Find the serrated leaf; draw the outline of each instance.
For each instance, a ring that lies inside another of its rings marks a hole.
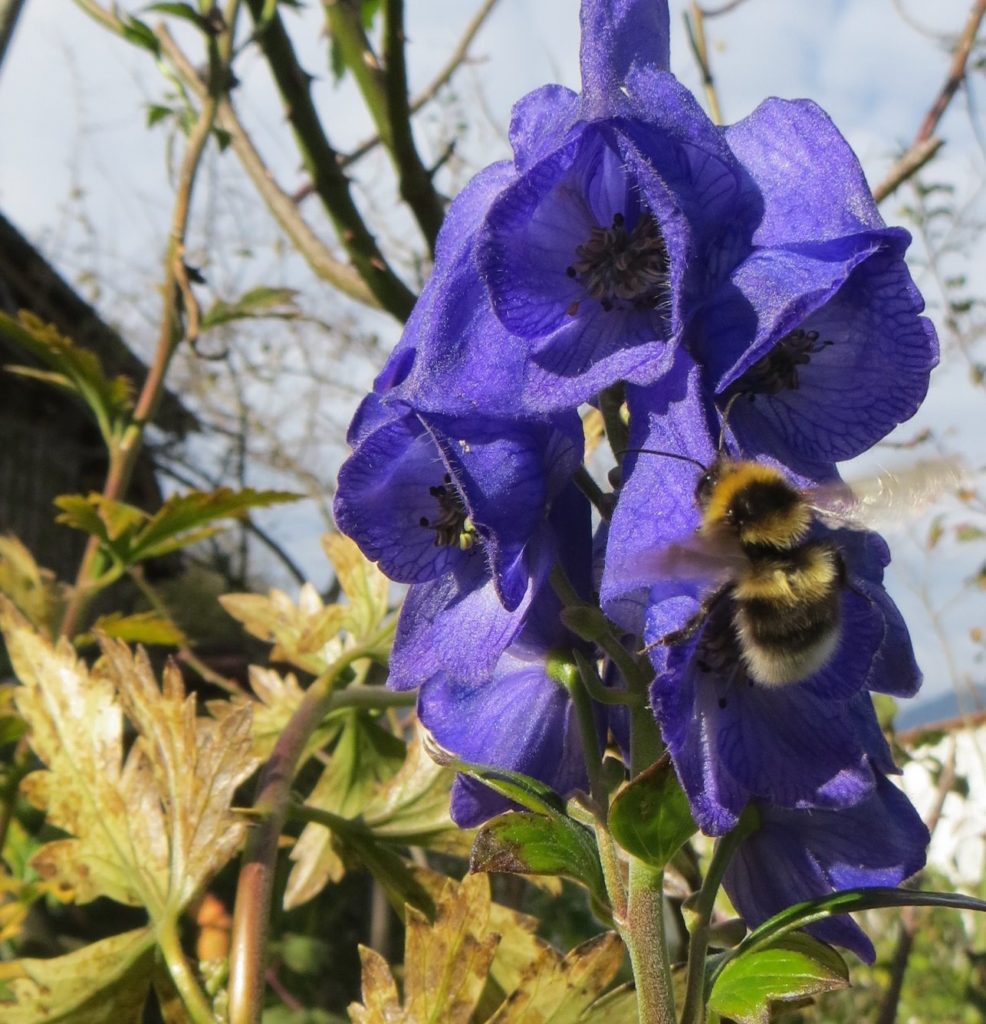
[[[91,673],[63,639],[55,646],[35,632],[8,601],[0,602],[0,622],[14,669],[22,685],[15,691],[16,706],[30,727],[30,745],[46,767],[29,775],[22,784],[26,796],[46,813],[49,822],[69,835],[43,846],[32,861],[41,876],[73,888],[80,904],[104,895],[124,904],[143,905],[154,919],[177,913],[236,851],[245,825],[229,811],[235,789],[257,766],[250,752],[249,709],[238,709],[219,722],[196,716],[194,696],[186,697],[178,668],[168,666],[159,689],[145,654],[134,655],[119,641],[105,640],[103,661]],[[124,713],[138,734],[124,759]]]
[[[518,987],[487,1024],[576,1024],[583,1019],[582,1015],[614,979],[624,959],[624,947],[616,933],[607,932],[588,940],[563,957],[550,947],[546,947],[536,961],[531,964]]]
[[[274,490],[259,491],[249,487],[238,492],[228,488],[220,488],[211,492],[194,491],[170,497],[134,538],[129,557],[131,563],[158,555],[174,549],[174,541],[187,533],[222,519],[238,517],[251,510],[299,500],[302,495]]]
[[[490,903],[489,886],[484,878],[471,878],[459,885],[450,882],[436,902],[434,923],[430,923],[422,913],[409,908],[406,920],[406,943],[403,1005],[398,1001],[396,985],[389,967],[379,956],[361,948],[363,1004],[351,1004],[349,1011],[353,1024],[468,1024],[480,998],[500,937],[488,931]]]
[[[552,818],[527,812],[509,811],[485,823],[477,835],[470,858],[470,871],[560,875],[573,879],[601,898],[605,898],[605,887],[594,838],[588,830],[571,819]]]
[[[139,1024],[154,964],[152,931],[144,928],[98,941],[63,956],[50,959],[23,959],[0,963],[0,1019],[9,1024]]]
[[[98,357],[93,351],[77,345],[54,327],[29,312],[22,311],[17,319],[0,312],[0,334],[36,358],[59,378],[55,383],[62,387],[68,387],[91,409],[105,440],[109,441],[122,422],[126,420],[133,406],[133,383],[124,377],[108,378]],[[141,28],[149,34],[156,48],[157,40],[149,30],[138,22],[139,28],[133,30],[139,37]]]
[[[147,108],[146,121],[146,126],[150,128],[170,117],[174,116],[175,112],[172,108],[164,105],[156,104],[149,104]]]
[[[38,628],[51,633],[60,612],[62,597],[61,591],[52,571],[39,567],[30,551],[15,536],[0,536],[0,593],[6,595],[25,616]]]
[[[349,820],[358,816],[381,783],[391,778],[403,764],[405,749],[403,742],[379,726],[366,713],[350,711],[329,763],[305,802],[310,807]],[[308,823],[302,831],[290,854],[293,865],[287,884],[284,899],[285,909],[291,909],[311,899],[329,883],[339,881],[345,873],[345,867],[334,842],[333,832],[322,824]]]
[[[490,903],[488,929],[502,938],[490,968],[490,976],[500,991],[500,1001],[519,986],[532,964],[541,954],[547,944],[537,937],[536,932],[539,923],[537,919],[495,902]],[[437,901],[447,886],[455,884],[445,876],[423,868],[413,868],[415,876],[434,901]],[[498,1001],[490,1007],[490,1012],[496,1008]]]
[[[688,800],[678,781],[669,758],[665,756],[629,782],[617,795],[612,804],[609,822],[614,838],[624,850],[658,870],[663,869],[677,851],[698,830],[691,816]]]
[[[450,793],[454,774],[435,763],[426,753],[420,727],[416,726],[403,762],[396,774],[377,788],[362,810],[361,819],[374,835],[389,842],[426,847],[448,853],[468,854],[473,834],[456,826],[449,814]]]
[[[333,533],[322,536],[323,547],[332,564],[342,591],[347,596],[349,617],[346,628],[358,642],[376,633],[387,614],[389,601],[390,582],[374,563],[369,562],[363,555],[353,540],[341,534]]]
[[[791,934],[751,953],[731,960],[717,978],[709,997],[709,1009],[740,1024],[769,1024],[771,1003],[791,1001],[848,986],[849,972],[844,960],[836,950],[804,934]]]
[[[202,328],[206,329],[243,319],[262,317],[266,315],[276,315],[280,318],[291,318],[297,314],[295,303],[298,291],[288,288],[278,288],[262,286],[249,290],[237,299],[231,301],[217,300],[202,316]]]
[[[180,646],[186,643],[186,637],[178,626],[171,620],[152,610],[128,615],[116,612],[101,616],[94,623],[91,632],[76,639],[76,645],[82,645],[96,642],[97,633],[132,644],[137,643],[149,646]]]
[[[297,605],[282,591],[274,589],[267,596],[256,594],[227,594],[218,598],[222,607],[252,635],[273,645],[271,660],[287,662],[314,675],[321,673],[343,651],[339,635],[346,622],[347,612],[343,605],[324,605],[312,584],[305,584],[301,589]]]
[[[220,719],[249,703],[252,709],[251,730],[254,756],[265,761],[270,755],[284,728],[303,699],[304,693],[293,673],[282,676],[272,670],[250,665],[248,672],[251,688],[257,699],[249,702],[242,698],[212,701],[206,705],[213,716]],[[337,732],[341,725],[334,721],[328,728],[317,729],[302,755],[301,764],[313,750],[325,744],[330,734]]]

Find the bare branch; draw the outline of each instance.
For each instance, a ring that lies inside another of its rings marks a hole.
[[[321,278],[355,300],[371,306],[380,305],[365,281],[353,267],[337,259],[300,215],[291,196],[281,189],[250,137],[229,100],[225,97],[220,103],[217,125],[230,136],[230,145],[270,212],[315,273]],[[156,30],[164,54],[185,83],[201,97],[207,89],[193,66],[164,25]]]
[[[934,139],[934,132],[965,77],[968,58],[986,12],[986,0],[976,0],[954,50],[953,58],[946,80],[928,111],[909,149],[901,156],[885,179],[873,192],[878,203],[891,195],[898,187],[931,159],[942,145],[942,141]]]
[[[256,26],[258,43],[279,91],[303,161],[313,180],[315,189],[355,267],[383,308],[400,320],[406,319],[414,305],[415,296],[390,267],[353,201],[348,180],[341,169],[337,152],[328,140],[311,95],[311,77],[299,64],[292,42],[276,9],[272,17],[265,19],[267,0],[247,0],[247,5]]]

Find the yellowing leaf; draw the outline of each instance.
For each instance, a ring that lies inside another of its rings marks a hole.
[[[30,744],[47,768],[30,774],[23,783],[25,793],[67,837],[44,845],[31,861],[43,877],[73,888],[80,903],[103,895],[130,905],[143,905],[154,918],[178,912],[239,847],[244,826],[229,810],[235,789],[256,767],[251,752],[249,710],[244,707],[220,721],[196,716],[193,696],[186,698],[178,669],[168,667],[160,690],[144,654],[134,657],[121,642],[106,641],[104,662],[90,673],[65,640],[55,646],[37,634],[7,601],[0,603],[0,623],[16,675],[22,684],[15,693],[16,706],[30,727]],[[124,712],[138,733],[125,759],[123,755]]]
[[[363,713],[350,712],[329,763],[306,801],[306,805],[337,815],[343,819],[354,819],[363,810],[372,794],[383,781],[393,776],[404,760],[404,744]],[[313,897],[329,883],[339,881],[345,873],[343,861],[336,849],[332,832],[322,824],[308,823],[302,831],[290,854],[294,864],[287,883],[284,900],[285,909],[291,909]]]
[[[575,1024],[612,981],[621,967],[624,955],[623,943],[615,933],[609,932],[592,938],[563,957],[550,947],[545,947],[539,957],[529,965],[517,988],[491,1019],[488,1024]]]
[[[346,631],[357,641],[368,638],[378,631],[387,613],[389,597],[390,582],[374,563],[369,562],[362,554],[355,542],[342,534],[332,533],[322,537],[323,546],[333,566],[342,591],[348,599]]]
[[[211,701],[206,705],[215,718],[221,719],[245,706],[252,707],[251,731],[254,755],[263,760],[270,756],[282,731],[303,699],[303,691],[299,685],[296,676],[290,673],[283,677],[273,670],[249,666],[249,681],[257,700],[249,701],[243,698]],[[325,742],[324,730],[316,730],[313,739],[318,747]]]
[[[312,584],[305,584],[301,589],[297,606],[284,592],[274,589],[266,596],[254,594],[231,594],[220,596],[220,602],[225,610],[242,624],[251,635],[274,645],[271,660],[288,662],[314,675],[321,674],[341,652],[341,644],[337,637],[347,621],[347,609],[341,605],[324,605]]]
[[[363,1004],[352,1004],[348,1010],[353,1024],[468,1024],[479,1001],[500,936],[489,931],[490,888],[484,878],[470,876],[460,885],[450,881],[437,901],[434,924],[430,924],[423,914],[408,907],[406,919],[406,949],[404,969],[404,1006],[399,1004],[392,974],[380,957],[369,951],[363,956]]]
[[[153,611],[147,611],[126,615],[116,611],[99,617],[93,625],[91,632],[75,638],[76,646],[82,646],[96,642],[96,634],[101,634],[130,643],[138,643],[150,646],[180,646],[186,642],[185,635],[173,621]]]
[[[309,583],[302,586],[296,604],[282,591],[274,589],[266,596],[254,594],[232,594],[221,597],[220,602],[228,613],[242,623],[250,634],[273,645],[271,660],[288,662],[312,674],[320,674],[347,649],[375,638],[379,640],[381,654],[385,653],[389,636],[383,625],[388,609],[389,582],[377,568],[363,557],[355,543],[342,535],[330,534],[323,538],[323,545],[334,567],[341,589],[347,599],[344,603],[324,604],[316,589]]]
[[[153,953],[154,943],[151,929],[143,928],[99,941],[63,956],[50,959],[23,959],[0,963],[0,989],[6,993],[0,999],[0,1020],[8,1024],[140,1024],[154,962]]]
[[[50,632],[62,599],[59,587],[51,571],[39,567],[28,549],[15,536],[0,536],[0,593],[7,595],[22,613],[38,628]]]

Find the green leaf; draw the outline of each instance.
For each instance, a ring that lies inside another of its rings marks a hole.
[[[967,524],[959,524],[955,529],[955,533],[956,539],[960,542],[968,542],[983,539],[986,535],[986,531],[974,525],[965,523]]]
[[[295,289],[261,286],[248,291],[236,299],[228,302],[219,298],[203,315],[201,328],[206,329],[243,319],[272,315],[282,318],[292,318],[297,315],[295,300],[298,293]]]
[[[834,915],[890,907],[917,906],[934,906],[962,910],[986,912],[986,902],[960,893],[925,892],[900,888],[883,888],[876,887],[842,891],[818,899],[797,904],[784,910],[761,924],[722,962],[716,973],[721,973],[732,959],[749,953],[796,929]]]
[[[634,778],[614,799],[610,814],[610,826],[615,839],[624,850],[658,870],[662,869],[681,847],[698,830],[691,815],[687,798],[678,781],[669,758],[665,755],[652,766]]]
[[[169,15],[191,23],[208,34],[213,34],[209,24],[195,8],[188,3],[180,2],[155,2],[144,8],[145,11]]]
[[[135,1024],[141,1020],[154,962],[154,939],[150,929],[142,928],[87,945],[66,955],[50,959],[22,959],[0,963],[0,1018],[7,1024]]]
[[[122,35],[127,41],[148,51],[156,57],[160,57],[160,44],[154,32],[144,23],[133,17],[124,18]]]
[[[396,773],[404,761],[405,747],[402,741],[381,727],[365,712],[348,711],[344,728],[328,764],[305,803],[307,807],[327,812],[344,820],[354,819],[360,814],[375,791]],[[291,859],[294,863],[287,884],[284,899],[285,909],[291,909],[314,897],[329,882],[339,882],[345,873],[344,863],[336,848],[336,829],[309,822],[305,827],[291,851]]]
[[[429,734],[426,739],[427,752],[438,764],[477,779],[499,794],[533,812],[554,817],[567,818],[564,803],[556,792],[538,780],[518,772],[463,761],[437,744]]]
[[[594,838],[591,832],[571,819],[544,816],[527,812],[509,811],[487,822],[476,837],[470,860],[470,872],[494,872],[559,875],[571,878],[583,885],[601,899],[605,899],[605,886]]]
[[[193,491],[169,498],[158,512],[154,514],[135,538],[130,555],[130,563],[153,557],[174,549],[175,541],[185,533],[220,519],[238,517],[253,509],[299,500],[301,496],[295,493],[271,490],[260,491],[250,488],[234,491],[227,487],[210,492]]]
[[[97,632],[132,644],[139,643],[148,646],[182,646],[186,641],[185,635],[173,621],[153,611],[147,611],[128,615],[114,612],[99,617],[93,625],[92,631],[76,639],[77,646],[95,642]]]
[[[52,372],[47,376],[32,368],[22,368],[17,372],[35,376],[72,391],[91,409],[104,439],[108,443],[128,416],[133,406],[133,383],[125,377],[108,378],[97,355],[89,349],[79,346],[33,314],[22,311],[16,319],[0,312],[0,335],[34,357]]]
[[[147,109],[146,124],[148,128],[152,127],[170,117],[174,116],[175,112],[172,108],[164,105],[154,104],[150,104]]]
[[[846,987],[849,983],[848,969],[841,955],[832,948],[804,934],[792,934],[747,955],[732,960],[719,975],[710,994],[709,1009],[740,1024],[769,1024],[771,1003],[797,1000],[820,993]]]

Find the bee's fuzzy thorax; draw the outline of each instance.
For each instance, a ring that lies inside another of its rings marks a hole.
[[[799,493],[776,468],[751,461],[723,463],[703,511],[702,531],[711,532],[725,527],[734,531],[743,546],[788,549],[804,540],[810,528],[811,512]]]

